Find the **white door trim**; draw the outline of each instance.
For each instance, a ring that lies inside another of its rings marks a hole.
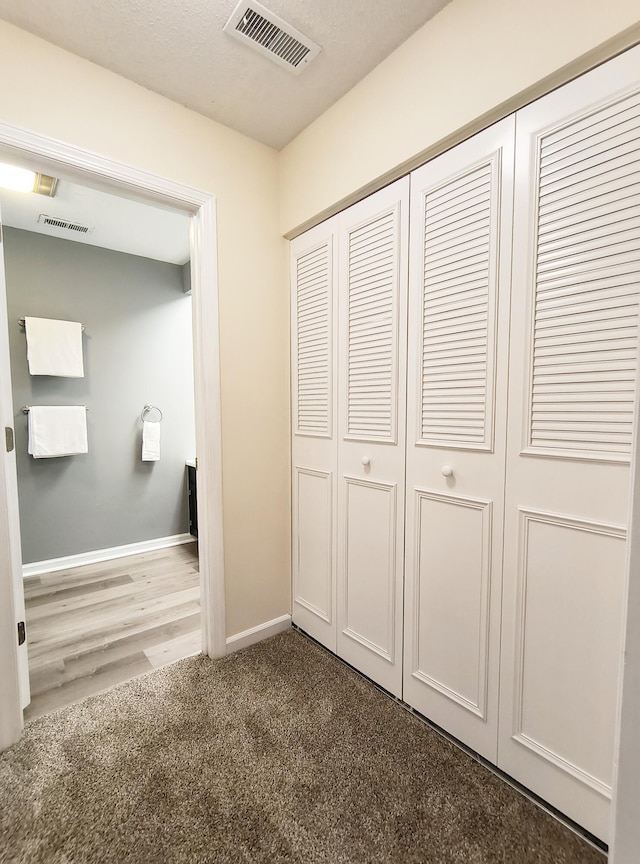
[[[222,469],[217,261],[216,200],[210,193],[189,187],[71,145],[0,122],[0,149],[11,161],[60,178],[100,187],[107,191],[143,198],[149,203],[181,210],[191,216],[191,266],[193,317],[196,447],[198,457],[198,492],[199,542],[203,653],[214,658],[224,656],[226,652],[222,485]],[[0,751],[16,741],[23,725],[19,699],[17,655],[14,630],[12,573],[0,566],[0,610],[11,612],[0,628]],[[0,490],[0,510],[18,508],[17,496]],[[0,332],[0,340],[8,336]]]

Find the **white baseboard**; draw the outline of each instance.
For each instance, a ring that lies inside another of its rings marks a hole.
[[[289,629],[291,625],[291,615],[287,614],[280,617],[264,623],[234,635],[226,639],[226,647],[227,655],[231,653],[283,632]]]
[[[191,542],[195,542],[195,538],[188,534],[179,534],[110,548],[81,553],[74,555],[30,563],[22,566],[23,578],[98,563],[119,558],[162,549]]]

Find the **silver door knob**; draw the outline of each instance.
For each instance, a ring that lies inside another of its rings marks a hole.
[[[453,468],[449,465],[444,465],[441,469],[441,474],[445,477],[449,477],[453,476]]]
[[[361,464],[366,467],[368,467],[369,466],[371,461],[369,457],[364,455],[361,459]]]

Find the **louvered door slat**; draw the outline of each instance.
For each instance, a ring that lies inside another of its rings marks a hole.
[[[633,189],[629,190],[623,186],[616,190],[606,192],[602,190],[582,201],[578,196],[569,196],[556,207],[540,208],[538,223],[540,231],[553,230],[554,226],[563,227],[570,227],[594,219],[602,218],[620,213],[626,214],[628,210],[634,211],[639,202],[639,196],[634,194]]]
[[[549,185],[558,188],[560,181],[568,181],[572,186],[573,182],[580,182],[592,176],[594,170],[605,164],[609,170],[623,167],[633,163],[635,149],[637,143],[635,137],[625,136],[625,140],[594,153],[591,148],[568,156],[551,164],[545,161],[545,170],[540,173],[540,189],[542,193]]]
[[[488,385],[494,362],[495,233],[497,214],[495,206],[495,182],[496,162],[495,158],[443,183],[423,194],[423,270],[422,387],[419,439],[422,444],[467,447],[492,448],[492,394]],[[474,394],[475,402],[469,402],[469,394]]]
[[[540,231],[549,242],[564,236],[572,236],[577,224],[593,230],[600,228],[606,229],[611,225],[635,219],[640,203],[640,197],[632,195],[602,204],[598,207],[597,212],[593,212],[592,201],[586,213],[579,212],[577,208],[572,209],[570,215],[562,214],[557,218],[548,217],[544,220],[540,219]]]
[[[356,261],[353,261],[350,270],[350,281],[354,287],[368,284],[371,278],[380,278],[384,272],[385,264],[387,267],[393,264],[393,251],[385,247],[380,248],[373,244],[365,256]],[[372,263],[372,257],[376,260]]]
[[[552,257],[555,252],[562,249],[565,254],[578,254],[585,249],[594,248],[605,248],[611,244],[611,224],[614,223],[617,227],[617,235],[616,244],[631,240],[637,243],[640,232],[636,223],[636,213],[631,212],[626,219],[612,219],[605,224],[594,227],[584,226],[580,232],[579,238],[571,242],[575,228],[553,236],[541,235],[539,243],[539,257]]]
[[[346,432],[348,436],[378,440],[393,440],[395,436],[395,403],[394,383],[396,378],[398,261],[397,242],[397,210],[393,209],[380,214],[348,232],[347,273],[347,345]]]
[[[638,116],[638,108],[640,104],[640,96],[637,92],[623,98],[612,101],[597,111],[587,113],[566,123],[547,133],[546,138],[546,147],[551,155],[580,140],[589,140],[595,135],[604,132],[610,135],[615,133],[616,128]]]
[[[471,226],[463,226],[455,236],[440,235],[430,238],[429,247],[434,256],[444,250],[464,249],[477,242],[486,242],[486,217]]]
[[[576,164],[587,154],[592,153],[594,148],[598,148],[601,153],[609,152],[632,141],[636,141],[640,132],[640,122],[637,116],[632,115],[626,119],[607,129],[599,127],[600,131],[593,131],[585,137],[571,139],[552,154],[547,148],[547,164],[549,169],[556,168],[560,169],[570,164]]]
[[[536,281],[529,440],[530,447],[584,456],[586,451],[599,458],[617,459],[630,453],[634,397],[632,386],[637,364],[638,279],[640,269],[640,152],[634,130],[640,129],[640,99],[637,94],[541,137],[539,144],[539,180],[541,192],[537,231]],[[549,204],[559,216],[551,218]]]
[[[625,284],[637,282],[640,269],[637,262],[631,261],[615,266],[606,266],[596,272],[578,273],[564,273],[559,277],[554,276],[553,272],[542,277],[538,276],[538,293],[567,287],[571,287],[580,284],[589,288],[600,285],[606,287],[606,280],[612,280],[611,284]]]
[[[585,291],[590,293],[600,290],[637,284],[640,270],[636,265],[622,267],[606,269],[606,275],[597,275],[593,278],[593,274],[579,281]],[[538,286],[538,293],[540,297],[559,297],[572,294],[577,280],[569,278],[558,280],[546,280]]]
[[[455,228],[456,232],[472,231],[486,223],[487,215],[484,203],[488,187],[484,184],[477,188],[469,198],[465,199],[464,204],[460,202],[454,203],[450,201],[447,207],[437,208],[429,205],[428,213],[430,221],[429,226],[423,228],[423,239],[430,243],[434,240],[441,241],[447,237],[443,233],[443,228]],[[458,234],[452,233],[452,238]]]
[[[602,171],[600,177],[582,176],[577,180],[571,177],[548,185],[540,195],[540,204],[542,208],[553,207],[564,201],[564,197],[570,188],[579,201],[599,193],[604,194],[624,189],[635,174],[633,157],[631,155],[613,164],[606,163],[607,170]]]
[[[331,288],[330,284],[331,262],[328,243],[324,244],[300,256],[296,262],[296,352],[297,356],[295,406],[297,433],[328,437],[331,433]]]

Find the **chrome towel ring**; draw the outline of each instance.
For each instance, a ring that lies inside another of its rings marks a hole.
[[[163,418],[162,411],[158,407],[148,404],[144,406],[140,416],[142,421],[153,422],[161,422]],[[145,416],[149,413],[156,411],[159,416],[157,419],[152,419]]]

